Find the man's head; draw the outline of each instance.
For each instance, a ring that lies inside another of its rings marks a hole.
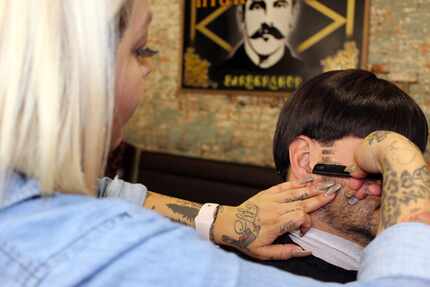
[[[244,39],[249,45],[254,52],[260,56],[269,56],[284,47],[285,43],[293,29],[297,12],[298,0],[247,0],[241,10],[242,14],[241,19],[243,23],[243,29]]]
[[[310,174],[314,165],[319,162],[334,163],[345,165],[353,164],[353,151],[364,137],[376,130],[388,130],[397,132],[404,135],[417,145],[423,152],[426,148],[428,132],[427,122],[423,113],[416,103],[406,94],[393,84],[385,80],[379,79],[372,73],[361,70],[346,70],[323,73],[303,84],[289,99],[283,108],[279,118],[274,138],[274,157],[277,170],[285,180],[290,175],[291,179],[297,179]],[[320,219],[336,229],[346,232],[355,232],[368,237],[374,235],[377,219],[377,210],[379,206],[379,199],[373,196],[369,196],[355,205],[351,206],[347,202],[351,190],[347,189],[348,184],[344,184],[344,189],[333,202],[317,213]],[[345,183],[345,179],[334,179],[341,183]],[[369,184],[365,183],[362,188],[368,188]]]

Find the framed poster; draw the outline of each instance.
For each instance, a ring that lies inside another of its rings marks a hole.
[[[243,93],[254,92],[292,92],[306,79],[324,71],[340,68],[358,68],[367,66],[368,26],[369,0],[182,0],[182,48],[180,68],[180,90],[192,91],[239,92]]]

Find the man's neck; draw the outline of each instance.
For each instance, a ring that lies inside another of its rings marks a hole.
[[[340,237],[358,244],[359,245],[364,247],[369,244],[370,240],[368,236],[361,234],[358,232],[354,232],[345,230],[344,228],[338,227],[330,223],[330,218],[327,218],[324,208],[316,211],[311,214],[312,222],[312,226],[315,228]],[[288,180],[292,181],[300,179],[296,178],[293,174],[289,173],[288,176]]]
[[[364,247],[369,244],[370,241],[369,241],[368,237],[357,233],[351,232],[346,232],[335,227],[321,219],[320,215],[318,211],[311,215],[313,227],[322,231],[341,237],[345,239],[356,243],[359,245]]]
[[[251,47],[248,41],[248,39],[245,39],[244,43],[244,47],[247,54],[250,59],[255,65],[260,67],[261,68],[266,69],[271,67],[278,63],[279,61],[284,55],[286,47],[287,46],[283,45],[273,53],[263,57],[257,54],[255,50]]]

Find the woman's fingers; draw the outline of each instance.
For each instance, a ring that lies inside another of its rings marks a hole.
[[[303,210],[307,213],[309,213],[319,209],[320,208],[324,206],[333,200],[336,196],[337,192],[341,190],[342,186],[339,184],[337,184],[327,191],[319,195],[304,200],[299,203],[303,206]]]
[[[323,193],[326,193],[334,189],[338,190],[339,188],[335,181],[329,180],[323,181],[315,180],[312,186],[308,185],[302,186],[297,187],[299,188],[292,188],[276,193],[273,197],[274,200],[281,203],[285,202],[290,202],[308,199],[319,195]]]
[[[304,212],[304,210],[298,207],[296,209],[292,209],[291,211],[284,214],[280,217],[279,224],[279,235],[281,235],[288,232],[292,232],[298,230],[303,226],[307,227],[311,225],[311,220],[309,215]]]
[[[315,179],[311,176],[310,176],[298,181],[288,181],[274,186],[266,190],[266,193],[270,193],[277,194],[291,191],[291,190],[305,187],[308,183],[312,182]]]
[[[276,202],[283,203],[291,202],[299,200],[303,200],[321,194],[322,191],[315,188],[311,188],[307,186],[303,187],[302,187],[280,192],[274,195],[273,194],[273,198]]]
[[[312,226],[312,220],[310,215],[306,214],[307,220],[305,220],[305,221],[300,227],[300,232],[302,236],[306,234],[310,229]]]
[[[307,226],[311,226],[310,218],[308,215],[308,213],[312,212],[324,206],[330,202],[334,199],[338,191],[340,191],[342,187],[340,184],[335,184],[329,188],[324,192],[313,196],[306,199],[282,204],[280,207],[280,214],[282,214],[280,222],[284,226],[280,228],[287,229],[280,233],[290,232],[298,229],[309,218],[309,222]]]
[[[276,245],[265,246],[258,249],[257,254],[258,257],[263,260],[284,260],[289,259],[295,257],[304,257],[313,254],[309,251],[305,251],[300,247],[296,245],[292,244],[274,244]]]

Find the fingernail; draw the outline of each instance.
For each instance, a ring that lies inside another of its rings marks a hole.
[[[338,184],[336,184],[332,186],[325,192],[325,196],[329,197],[336,193],[341,189],[342,189],[342,185]]]
[[[311,182],[314,180],[313,176],[309,175],[310,176],[307,176],[303,178],[298,182],[301,184],[303,184]]]
[[[347,190],[349,191],[345,191],[344,194],[347,198],[351,198],[355,193],[355,191],[351,190]]]
[[[355,171],[356,171],[357,167],[355,164],[353,164],[348,166],[343,170],[350,173],[351,173]]]
[[[325,182],[324,182],[318,185],[318,190],[322,191],[327,189],[335,185],[336,183],[333,181],[327,181]]]
[[[358,203],[359,200],[354,196],[355,197],[351,197],[348,201],[349,206],[350,205],[354,205]]]

